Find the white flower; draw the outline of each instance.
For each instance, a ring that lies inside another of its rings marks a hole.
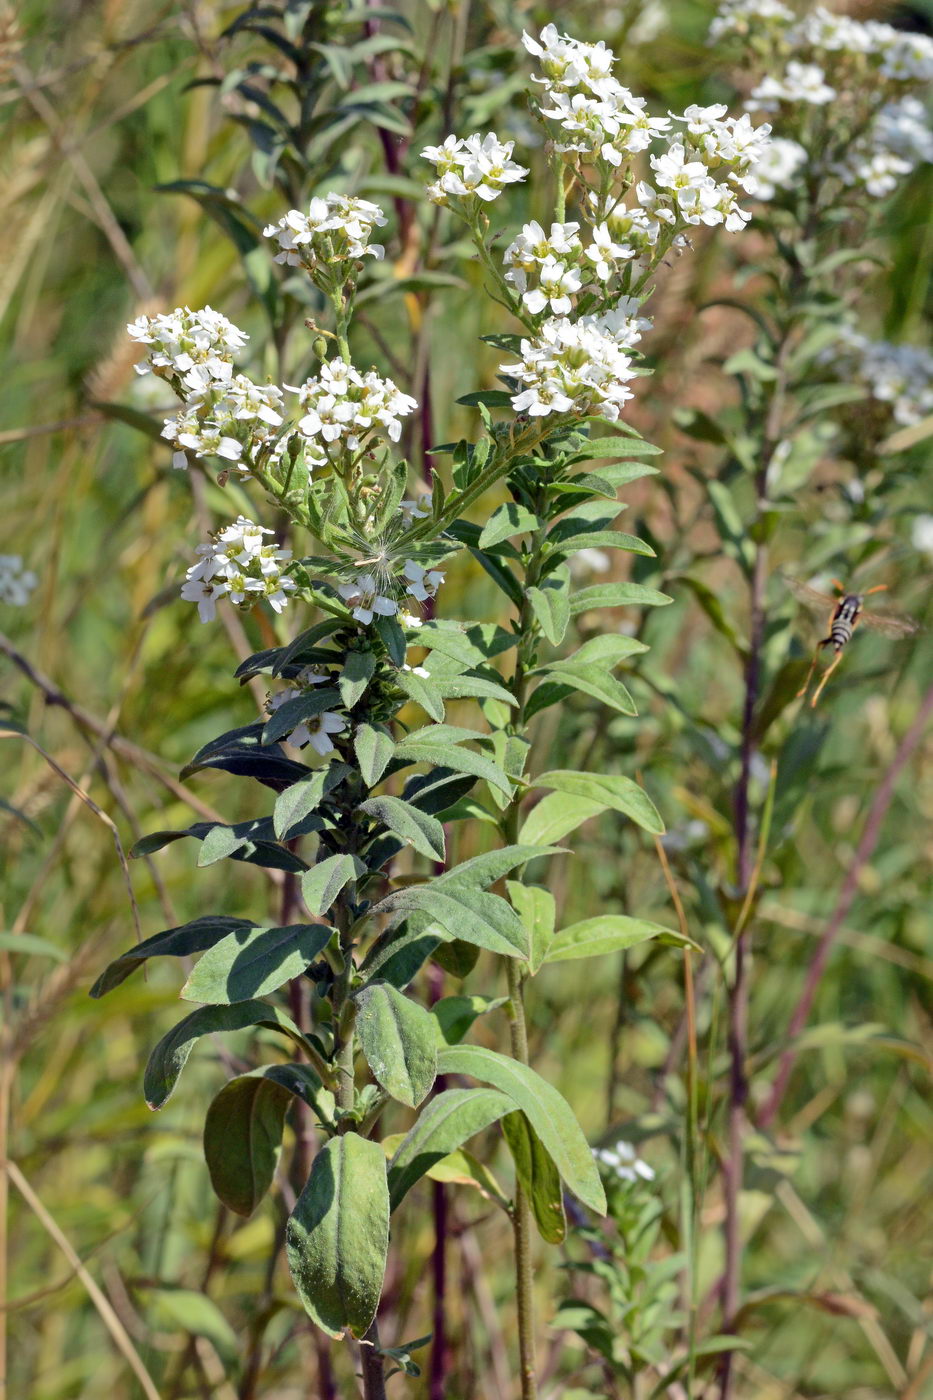
[[[307,214],[292,209],[276,224],[270,224],[263,230],[264,236],[275,240],[279,249],[273,261],[291,266],[304,266],[310,270],[320,266],[330,267],[337,262],[371,256],[380,259],[385,255],[382,245],[370,243],[374,228],[386,225],[387,219],[379,206],[363,199],[332,193],[312,199]]]
[[[872,340],[852,327],[842,327],[837,341],[819,356],[823,363],[831,364],[841,380],[853,379],[864,386],[877,402],[889,405],[892,418],[899,426],[913,426],[933,412],[933,352],[918,346]]]
[[[594,265],[594,271],[600,281],[607,281],[617,269],[616,264],[634,257],[635,250],[629,246],[615,242],[608,224],[604,222],[592,228],[593,241],[585,250],[585,255]]]
[[[746,35],[770,28],[778,29],[794,21],[794,12],[778,0],[723,0],[709,30],[709,40],[713,42],[729,34]]]
[[[31,594],[38,584],[38,576],[32,571],[24,568],[22,556],[2,554],[0,558],[0,602],[17,607],[24,607],[28,602]]]
[[[914,521],[912,531],[912,542],[915,549],[933,558],[933,515],[919,515]]]
[[[318,726],[319,716],[312,717],[300,723],[284,736],[287,742],[298,748],[311,744],[319,754],[325,754],[334,748],[327,735],[346,727],[344,722],[337,727],[332,724],[333,719],[341,717],[328,714],[330,724]],[[273,714],[287,702],[294,699],[306,689],[329,681],[330,677],[325,673],[314,672],[310,667],[304,667],[287,688],[266,698],[266,709],[268,714]]]
[[[500,370],[528,386],[511,398],[513,408],[534,417],[556,413],[595,412],[613,422],[621,417],[621,405],[633,396],[626,383],[634,374],[630,357],[624,353],[614,336],[589,317],[575,323],[565,318],[553,318],[542,324],[534,339],[521,340],[522,359],[519,363],[501,365]]]
[[[767,201],[773,199],[778,190],[785,190],[792,187],[797,171],[805,165],[808,159],[806,150],[796,141],[778,137],[770,140],[764,153],[755,166],[755,175],[757,183],[756,198]]]
[[[837,90],[826,83],[823,69],[815,64],[805,64],[792,59],[787,65],[782,78],[768,76],[752,91],[750,99],[744,104],[748,112],[759,110],[778,111],[780,103],[795,104],[800,102],[823,106],[837,97]]]
[[[333,752],[335,747],[330,736],[344,731],[347,727],[347,720],[339,714],[325,711],[306,720],[300,728],[308,735],[307,741],[321,757]]]
[[[432,492],[424,492],[415,500],[404,500],[400,503],[399,510],[405,525],[409,526],[417,519],[429,518],[432,513]]]
[[[706,165],[701,161],[689,160],[684,145],[674,142],[663,156],[651,156],[650,161],[658,185],[663,189],[674,191],[674,196],[681,208],[694,209],[698,201],[698,190],[710,188],[712,182]]]
[[[396,443],[401,436],[401,418],[412,413],[417,406],[416,400],[401,392],[391,380],[381,378],[373,371],[362,374],[339,357],[322,364],[318,378],[310,378],[296,390],[305,413],[298,425],[299,431],[308,438],[321,439],[324,444],[336,443],[355,453],[370,435],[382,432]]]
[[[566,315],[573,309],[572,295],[579,291],[582,285],[581,277],[576,268],[566,266],[548,254],[538,268],[539,287],[523,294],[522,301],[534,316],[549,308],[554,315]]]
[[[436,166],[439,179],[428,188],[429,199],[438,204],[448,203],[448,196],[465,197],[472,195],[484,202],[490,202],[497,198],[509,184],[524,180],[529,171],[511,160],[514,141],[501,142],[494,132],[482,136],[476,133],[464,139],[448,136],[442,146],[424,148],[421,156]]]
[[[524,46],[528,52],[539,59],[543,76],[533,80],[552,88],[571,89],[582,86],[598,94],[610,78],[615,56],[603,42],[588,44],[560,34],[555,25],[549,24],[542,30],[538,40],[524,31],[522,37]]]
[[[407,560],[404,565],[404,577],[407,583],[406,592],[420,602],[424,602],[435,597],[439,586],[444,580],[445,575],[441,572],[436,570],[427,570],[412,560]]]
[[[374,615],[393,616],[398,612],[397,600],[379,593],[376,578],[370,574],[362,574],[354,582],[339,585],[337,591],[351,609],[354,618],[366,625],[372,622]]]
[[[654,1170],[638,1157],[634,1148],[630,1143],[620,1140],[613,1147],[593,1149],[593,1155],[597,1162],[618,1179],[634,1184],[639,1180],[652,1181],[655,1176]]]

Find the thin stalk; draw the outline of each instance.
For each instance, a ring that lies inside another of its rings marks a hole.
[[[512,1216],[515,1251],[521,1390],[522,1400],[537,1400],[535,1331],[534,1282],[532,1250],[533,1229],[530,1205],[521,1183],[517,1182]],[[524,1008],[522,977],[515,959],[510,958],[506,960],[511,1009],[510,1020],[511,1049],[514,1058],[524,1065],[529,1063],[527,1029]]]

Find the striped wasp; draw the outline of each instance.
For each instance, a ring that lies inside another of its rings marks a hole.
[[[887,585],[878,585],[861,593],[849,592],[838,579],[831,580],[836,592],[835,597],[817,590],[785,574],[785,580],[795,596],[811,608],[828,611],[828,635],[818,642],[806,680],[797,697],[807,694],[821,651],[831,646],[836,654],[822,677],[811,699],[811,707],[815,707],[832,673],[840,663],[844,649],[851,639],[856,626],[861,623],[891,638],[902,639],[918,631],[918,625],[913,619],[865,610],[863,606],[864,599],[870,595],[887,589]]]

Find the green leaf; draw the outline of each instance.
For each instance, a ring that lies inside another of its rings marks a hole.
[[[571,597],[571,616],[577,616],[589,610],[607,607],[638,606],[664,606],[673,602],[672,598],[656,590],[637,584],[625,582],[610,582],[576,590]]]
[[[370,910],[372,916],[386,915],[397,921],[412,913],[426,914],[437,922],[452,937],[506,956],[527,959],[528,953],[527,934],[515,911],[500,897],[474,888],[444,885],[436,880],[428,884],[409,887],[393,892]]]
[[[531,587],[527,589],[527,596],[535,618],[548,641],[555,646],[559,645],[565,635],[570,618],[570,577],[568,568],[563,567],[554,571],[553,575],[543,581],[541,587]]]
[[[431,685],[442,698],[459,698],[472,697],[496,699],[513,708],[517,703],[514,697],[502,684],[494,682],[482,677],[460,673],[448,676],[431,676]]]
[[[182,998],[203,1003],[227,1005],[266,995],[296,977],[300,976],[329,943],[334,930],[326,924],[296,924],[282,927],[257,927],[236,930],[216,944],[201,957],[181,991]]]
[[[567,926],[556,934],[544,960],[549,963],[602,955],[634,947],[645,941],[656,940],[666,944],[689,947],[697,951],[702,951],[692,940],[686,939],[680,933],[649,921],[618,915],[600,915]]]
[[[599,458],[620,458],[659,455],[665,450],[644,440],[625,437],[606,437],[589,440],[575,455],[577,460],[587,460]]]
[[[513,1102],[509,1096],[494,1089],[459,1088],[442,1092],[429,1102],[400,1144],[387,1168],[391,1208],[395,1210],[410,1188],[435,1164],[457,1149],[465,1142],[512,1110]]]
[[[438,742],[434,743],[411,737],[396,744],[395,756],[409,763],[426,762],[438,767],[446,767],[484,780],[510,798],[512,790],[508,777],[497,764],[485,756],[452,744],[450,740],[438,735]],[[451,728],[438,725],[430,728],[438,730]],[[421,729],[417,734],[432,732]]]
[[[637,715],[637,708],[627,688],[603,667],[595,663],[582,663],[570,658],[569,660],[549,662],[542,670],[544,674],[600,701],[618,712],[628,715]]]
[[[547,1243],[560,1244],[566,1236],[566,1221],[563,1206],[560,1176],[552,1159],[524,1114],[519,1111],[506,1115],[501,1121],[502,1131],[515,1164],[517,1177],[529,1202],[539,1233]]]
[[[91,988],[90,995],[96,1000],[120,984],[150,957],[159,956],[188,957],[208,949],[235,930],[247,930],[254,926],[250,920],[218,915],[209,915],[161,932],[132,947],[109,964]]]
[[[373,619],[373,625],[394,665],[400,667],[404,664],[406,653],[406,642],[405,635],[396,617],[392,616],[387,617],[378,615]]]
[[[497,508],[486,523],[479,537],[479,547],[484,548],[497,544],[513,535],[535,531],[541,528],[542,522],[533,514],[524,507],[515,502],[509,502]]]
[[[538,858],[564,853],[559,849],[552,846],[517,844],[497,848],[464,861],[438,878],[433,885],[445,888],[455,885],[486,888],[516,868]]]
[[[197,1040],[208,1034],[237,1031],[250,1026],[261,1026],[280,1031],[305,1049],[306,1043],[297,1025],[282,1011],[258,999],[227,1006],[204,1006],[191,1013],[175,1026],[160,1040],[149,1057],[144,1078],[144,1091],[147,1104],[152,1109],[160,1109],[168,1100]]]
[[[380,1145],[352,1131],[328,1140],[315,1157],[307,1183],[286,1225],[286,1249],[292,1277],[303,1304],[313,1321],[332,1337],[339,1338],[348,1328],[357,1339],[364,1335],[374,1319],[382,1289],[387,1254],[390,1211],[385,1158]]]
[[[479,947],[463,940],[455,938],[440,942],[431,955],[435,963],[451,975],[462,980],[472,972],[478,960],[480,951]],[[432,926],[446,935],[446,930],[441,930],[438,924]]]
[[[555,792],[543,798],[532,807],[519,832],[519,841],[537,844],[556,842],[585,822],[605,810],[605,803],[590,798]]]
[[[39,956],[50,957],[57,962],[65,961],[69,956],[68,952],[41,936],[28,933],[21,934],[2,932],[0,936],[0,950],[7,951],[24,956]]]
[[[351,710],[365,691],[375,671],[376,659],[372,652],[364,651],[351,651],[347,655],[338,680],[338,687],[344,706]]]
[[[230,1080],[216,1096],[207,1111],[203,1140],[205,1157],[214,1191],[223,1204],[239,1215],[249,1216],[263,1198],[272,1182],[278,1158],[286,1113],[295,1094],[307,1101],[321,1085],[308,1066],[296,1064],[266,1066]]]
[[[656,552],[650,545],[634,536],[615,530],[596,530],[573,535],[562,539],[548,550],[548,555],[561,554],[571,554],[583,549],[620,549],[645,556],[654,557]]]
[[[319,862],[302,876],[302,895],[311,913],[324,916],[331,908],[342,891],[349,882],[366,874],[366,865],[356,856],[349,853],[338,853]]]
[[[665,829],[659,813],[645,792],[632,780],[619,775],[588,774],[567,770],[552,770],[534,779],[534,786],[548,788],[601,803],[603,807],[618,811],[652,834],[662,835]]]
[[[479,1046],[443,1047],[438,1054],[439,1073],[469,1075],[508,1094],[516,1106],[522,1110],[550,1156],[568,1189],[595,1212],[603,1215],[606,1207],[604,1191],[590,1148],[570,1107],[556,1089],[529,1067],[508,1057]]]
[[[273,818],[274,831],[279,840],[284,841],[302,832],[297,830],[311,813],[316,811],[325,795],[347,776],[351,770],[347,765],[339,762],[332,762],[322,768],[313,771],[308,778],[294,784],[278,796],[275,803]]]
[[[381,778],[394,753],[395,746],[392,737],[383,726],[366,723],[357,726],[354,736],[354,749],[361,772],[368,787],[374,787]]]
[[[356,1025],[365,1057],[377,1081],[392,1098],[410,1107],[416,1107],[429,1093],[436,1076],[437,1040],[434,1023],[430,1014],[389,983],[377,982],[366,986],[354,997],[359,1008]]]
[[[444,829],[440,821],[399,798],[390,796],[377,796],[361,803],[358,810],[372,816],[406,844],[430,859],[443,862],[446,854]]]
[[[322,713],[340,705],[341,698],[338,689],[326,686],[320,686],[303,691],[291,699],[285,701],[268,719],[262,731],[262,744],[267,745],[282,738],[293,730],[300,724]]]
[[[443,1043],[455,1044],[460,1042],[478,1017],[497,1008],[505,1003],[506,998],[492,999],[477,995],[463,995],[441,998],[431,1007],[431,1015],[436,1019]]]
[[[532,976],[536,974],[545,960],[545,956],[554,936],[556,917],[556,903],[553,894],[544,887],[508,880],[506,887],[512,903],[527,930],[530,944],[529,971]]]
[[[396,684],[413,702],[417,704],[433,719],[443,723],[445,713],[443,699],[437,686],[428,678],[420,676],[411,671],[400,671],[395,678]]]
[[[224,1363],[234,1369],[239,1351],[239,1343],[233,1329],[216,1304],[204,1294],[195,1290],[162,1288],[143,1290],[145,1323],[154,1330],[161,1333],[180,1331],[188,1335],[205,1337],[209,1340]]]

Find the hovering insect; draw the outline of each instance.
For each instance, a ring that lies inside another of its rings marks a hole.
[[[831,580],[838,594],[835,598],[785,575],[786,582],[796,596],[808,606],[829,609],[829,634],[818,643],[806,680],[797,698],[804,696],[809,688],[822,649],[832,647],[836,655],[823,675],[811,700],[811,707],[815,707],[832,673],[840,663],[844,649],[852,637],[856,625],[860,622],[892,638],[905,638],[918,630],[918,624],[909,618],[863,610],[863,600],[870,595],[887,589],[887,585],[878,585],[860,594],[849,592],[838,579]]]

